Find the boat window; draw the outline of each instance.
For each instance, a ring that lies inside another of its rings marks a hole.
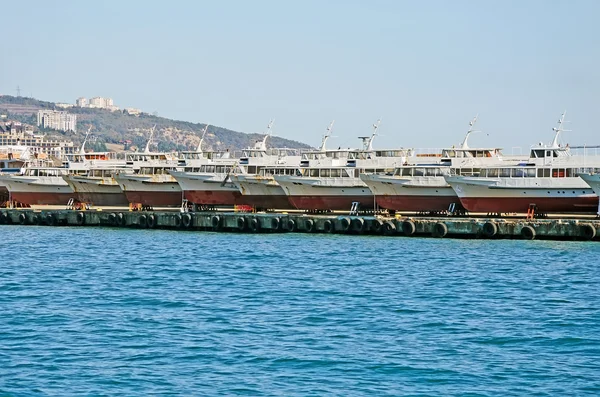
[[[328,169],[322,169],[320,175],[322,177],[329,177],[330,175],[330,170]]]
[[[491,169],[487,169],[487,177],[498,177],[499,171],[497,168],[489,168]]]
[[[425,176],[435,176],[435,173],[436,169],[434,168],[426,168],[425,171]]]
[[[566,177],[572,177],[576,176],[576,172],[574,172],[575,170],[571,168],[567,168],[569,169],[566,169]]]
[[[416,176],[423,176],[425,171],[424,170],[423,168],[414,168],[413,171],[413,175]]]
[[[255,166],[248,166],[247,168],[247,172],[250,174],[256,174],[257,172],[257,167]]]
[[[499,176],[502,177],[510,177],[510,169],[506,168],[503,168],[499,170]]]
[[[404,176],[412,176],[412,168],[402,168],[401,171],[401,175]]]
[[[515,168],[511,169],[511,177],[517,177],[522,178],[524,174],[524,170],[521,168]]]
[[[565,169],[552,169],[552,177],[555,178],[561,178],[565,177]]]
[[[536,172],[535,168],[525,168],[525,177],[534,177],[536,176]]]
[[[331,177],[339,177],[337,178],[341,177],[341,170],[339,169],[332,169],[331,172]]]
[[[317,169],[310,169],[310,176],[313,177],[318,177],[319,175],[319,170]]]

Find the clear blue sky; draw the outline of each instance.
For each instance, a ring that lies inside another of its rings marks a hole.
[[[368,134],[375,120],[382,119],[377,147],[441,147],[460,142],[471,118],[479,113],[478,127],[486,133],[473,136],[471,146],[500,145],[507,149],[552,140],[552,128],[563,110],[567,109],[570,131],[563,141],[573,144],[600,144],[598,109],[600,102],[600,1],[525,1],[402,1],[368,0],[286,1],[24,1],[2,1],[2,38],[3,60],[0,64],[0,93],[15,95],[18,84],[23,94],[45,100],[73,102],[78,96],[111,96],[119,107],[135,107],[167,117],[212,124],[244,132],[259,132],[275,117],[274,134],[317,145],[330,120],[336,120],[331,146],[356,146],[356,136]]]

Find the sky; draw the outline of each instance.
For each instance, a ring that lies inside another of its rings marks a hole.
[[[3,60],[0,64],[0,94],[15,95],[19,85],[22,95],[50,101],[74,103],[76,97],[113,97],[116,106],[137,108],[171,118],[211,124],[243,132],[262,132],[274,118],[273,134],[317,146],[330,121],[335,120],[330,146],[358,146],[357,136],[370,135],[374,121],[381,120],[375,148],[437,148],[460,144],[472,118],[478,114],[477,129],[483,131],[470,137],[470,146],[501,146],[508,152],[553,139],[552,127],[566,109],[568,122],[562,141],[574,145],[600,145],[597,112],[600,99],[600,1],[567,0],[409,1],[396,0],[178,1],[40,1],[3,1]]]

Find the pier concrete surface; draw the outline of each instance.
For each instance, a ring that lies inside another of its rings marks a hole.
[[[107,209],[95,209],[82,211],[53,209],[42,210],[22,209],[1,209],[0,214],[0,224],[59,226],[85,226],[154,229],[166,229],[246,233],[316,233],[395,236],[409,236],[445,238],[529,239],[571,240],[600,241],[600,220],[596,218],[572,218],[566,217],[547,219],[537,219],[481,217],[375,216],[322,215],[299,213],[255,213],[210,211],[202,212],[148,211],[134,211]]]

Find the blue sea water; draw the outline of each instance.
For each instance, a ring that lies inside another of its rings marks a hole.
[[[524,396],[600,395],[600,244],[579,242],[503,241],[365,237],[333,235],[265,235],[86,228],[0,226],[0,396],[140,395],[249,396],[389,396],[409,395]]]

